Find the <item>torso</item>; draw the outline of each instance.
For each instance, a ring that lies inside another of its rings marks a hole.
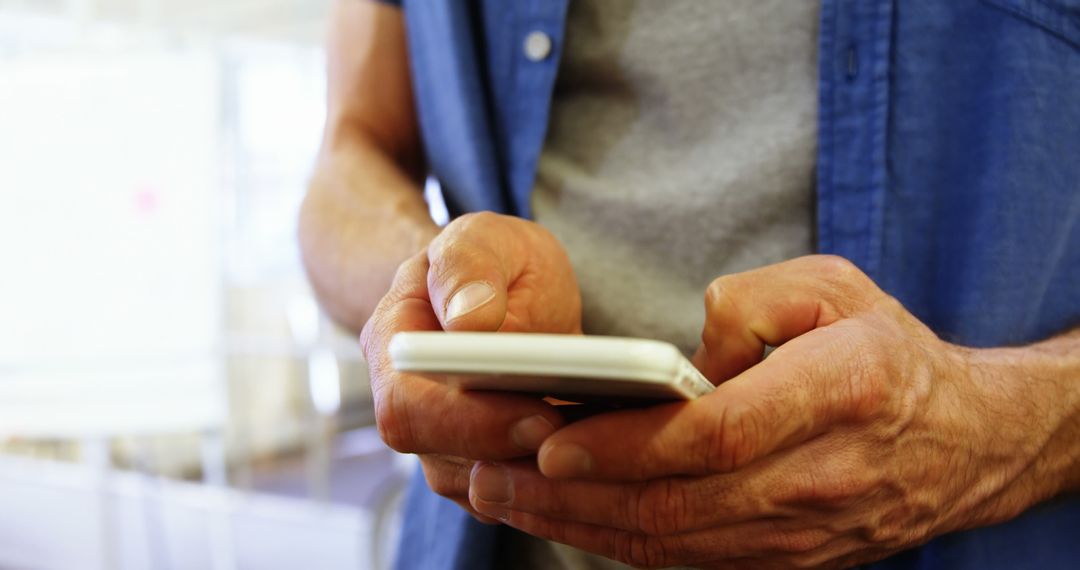
[[[811,253],[814,242],[813,184],[816,142],[816,88],[817,1],[739,0],[718,6],[695,1],[629,2],[621,0],[578,0],[570,4],[565,50],[554,94],[548,133],[540,159],[532,203],[534,218],[554,232],[567,248],[582,290],[585,332],[672,341],[689,354],[698,344],[703,323],[703,293],[715,277]],[[625,569],[623,565],[564,546],[514,533],[503,546],[504,560],[519,568]]]

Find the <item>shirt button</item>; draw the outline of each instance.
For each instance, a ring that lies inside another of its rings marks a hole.
[[[526,58],[533,62],[537,62],[546,58],[550,55],[552,48],[552,41],[549,35],[540,31],[532,31],[526,36],[523,47]]]

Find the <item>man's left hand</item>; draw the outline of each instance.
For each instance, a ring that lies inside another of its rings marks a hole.
[[[716,280],[706,296],[707,321],[698,363],[719,388],[698,400],[604,414],[565,427],[546,439],[536,460],[476,464],[471,473],[470,502],[477,511],[525,532],[639,566],[768,567],[844,566],[882,558],[946,532],[1004,521],[1055,492],[1037,484],[1036,459],[1051,430],[1042,422],[1044,401],[995,367],[987,351],[967,349],[942,341],[849,262],[836,257],[812,256]],[[779,347],[762,361],[765,345]]]

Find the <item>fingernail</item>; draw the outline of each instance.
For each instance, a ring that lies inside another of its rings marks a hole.
[[[470,487],[476,498],[482,502],[504,505],[508,505],[514,496],[513,484],[508,472],[505,468],[497,464],[486,464],[479,467],[473,476]]]
[[[546,476],[556,478],[571,478],[587,475],[592,469],[593,461],[591,455],[579,445],[566,443],[552,446],[540,455],[539,462],[542,471]]]
[[[492,286],[485,282],[477,281],[465,285],[454,293],[447,305],[444,318],[448,322],[467,314],[494,298],[495,292]]]
[[[546,438],[552,434],[555,430],[554,426],[544,417],[540,415],[536,415],[521,420],[514,425],[511,433],[512,439],[517,446],[530,451],[535,451],[539,449]]]
[[[486,502],[474,501],[473,504],[474,508],[480,513],[485,516],[496,520],[499,522],[494,524],[502,523],[506,524],[510,524],[510,510],[504,507]]]

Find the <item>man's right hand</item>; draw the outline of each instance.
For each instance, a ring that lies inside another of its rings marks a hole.
[[[489,392],[472,392],[446,386],[421,375],[395,372],[386,351],[392,335],[404,331],[482,331],[581,334],[581,301],[576,281],[564,249],[549,232],[537,224],[517,218],[487,213],[465,215],[448,225],[425,250],[401,264],[391,288],[361,332],[361,344],[370,369],[377,423],[381,436],[388,445],[399,452],[419,454],[431,490],[453,500],[483,522],[495,522],[475,512],[468,501],[470,471],[474,460],[497,461],[534,454],[546,437],[564,423],[559,413],[549,404],[535,397]]]

